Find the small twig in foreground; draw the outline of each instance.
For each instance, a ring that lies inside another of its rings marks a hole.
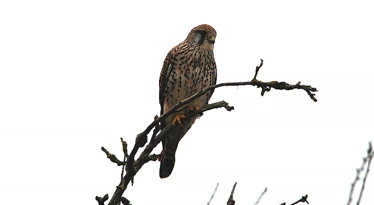
[[[367,156],[363,158],[363,160],[362,164],[360,168],[356,169],[356,175],[354,180],[351,184],[351,187],[349,197],[347,204],[348,205],[350,205],[352,201],[352,198],[355,187],[360,178],[360,175],[364,168],[370,159],[370,162],[372,157],[373,157],[374,152],[372,149],[371,142],[369,142],[369,147],[367,151]],[[361,198],[361,197],[360,195],[359,199],[358,204]],[[363,183],[363,188],[365,185],[365,183]],[[365,173],[368,173],[368,169],[367,172]],[[367,177],[367,175],[364,176]],[[368,167],[367,170],[369,167],[368,165]],[[366,177],[365,180],[366,182]],[[362,190],[361,191],[362,193]],[[360,194],[361,196],[361,193]]]
[[[367,155],[368,153],[366,160],[367,158],[367,162],[368,161],[365,175],[363,179],[362,185],[359,196],[357,203],[357,205],[359,205],[360,204],[364,189],[365,188],[366,180],[368,176],[368,174],[370,170],[371,161],[373,157],[374,153],[373,149],[372,151],[372,145],[370,141],[369,143],[369,147],[367,151]]]
[[[206,204],[209,205],[212,200],[213,199],[216,192],[218,188],[219,184],[218,182],[211,197],[208,203]]]
[[[263,191],[254,205],[258,205],[258,204],[263,196],[267,191],[267,188],[265,188],[264,191]]]
[[[234,201],[233,196],[237,183],[236,181],[231,192],[231,194],[227,202],[227,205],[235,205],[235,199]]]

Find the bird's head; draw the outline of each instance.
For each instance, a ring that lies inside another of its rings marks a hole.
[[[193,44],[197,45],[206,50],[213,50],[216,36],[217,34],[215,29],[211,26],[206,24],[202,24],[192,29],[187,37],[186,41],[191,44]]]

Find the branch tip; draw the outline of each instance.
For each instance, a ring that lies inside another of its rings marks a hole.
[[[367,156],[363,157],[362,159],[362,163],[360,168],[356,168],[356,175],[353,182],[351,183],[351,187],[348,200],[347,205],[350,205],[353,199],[352,198],[354,190],[356,185],[360,179],[360,175],[363,170],[367,165],[361,188],[358,199],[357,204],[358,205],[360,204],[364,189],[365,189],[365,185],[368,174],[370,170],[370,167],[371,163],[374,153],[372,150],[372,146],[370,141],[369,144],[369,146],[366,152],[367,152]]]
[[[259,66],[256,66],[255,73],[254,77],[253,77],[252,81],[257,80],[257,76],[259,71],[263,64],[263,59],[259,59],[261,60],[261,62]]]
[[[263,196],[267,191],[267,187],[265,187],[264,191],[263,191],[254,205],[258,205],[260,201]]]
[[[227,205],[235,205],[235,199],[234,201],[233,197],[237,183],[236,181],[235,183],[232,190],[229,198],[227,202]]]
[[[307,195],[300,197],[302,198],[297,201],[291,204],[291,205],[295,205],[301,202],[304,202],[302,203],[306,202],[308,204],[310,203],[307,201],[308,195],[306,194]]]
[[[105,153],[107,157],[111,162],[115,163],[119,166],[124,165],[127,163],[119,160],[118,159],[114,154],[112,154],[107,150],[103,147],[101,147],[101,150]]]

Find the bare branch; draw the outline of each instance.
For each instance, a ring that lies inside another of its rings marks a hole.
[[[216,192],[218,188],[219,184],[218,182],[211,197],[208,203],[206,204],[209,205],[212,200],[213,199]]]
[[[153,129],[153,134],[151,138],[151,141],[154,140],[154,139],[159,131],[160,131],[160,124],[156,124],[155,129]],[[158,118],[157,114],[154,118],[154,120],[157,120]]]
[[[300,197],[302,198],[297,201],[291,204],[292,205],[298,204],[298,203],[302,202],[306,202],[308,204],[310,203],[307,201],[308,195],[306,194],[307,195]]]
[[[266,192],[267,192],[267,188],[265,187],[264,191],[263,191],[254,205],[258,205],[261,199]]]
[[[261,60],[261,62],[259,66],[256,66],[255,74],[252,80],[258,79],[257,78],[257,76],[259,71],[263,64],[263,59],[259,59]]]
[[[170,110],[159,117],[156,116],[153,121],[148,126],[145,130],[137,135],[134,146],[129,155],[127,153],[127,143],[122,140],[125,157],[123,158],[128,160],[122,162],[115,157],[115,155],[110,154],[103,146],[102,149],[110,160],[118,165],[126,165],[126,173],[123,177],[123,173],[120,175],[122,176],[121,181],[111,199],[108,205],[116,205],[121,199],[122,195],[127,188],[129,182],[133,182],[133,178],[145,163],[157,160],[158,156],[155,154],[151,155],[151,153],[156,146],[165,138],[167,133],[174,129],[175,125],[167,125],[164,129],[160,131],[160,122],[183,106],[189,103],[208,92],[220,87],[227,86],[241,86],[250,85],[260,87],[262,90],[261,95],[273,88],[279,90],[286,90],[301,89],[305,90],[314,101],[317,101],[313,92],[317,92],[317,89],[308,85],[301,85],[300,82],[294,85],[283,82],[274,81],[268,82],[263,82],[256,79],[259,71],[263,64],[263,60],[261,58],[261,64],[256,67],[256,71],[253,80],[246,82],[236,82],[222,83],[207,87],[207,88],[198,92],[173,106]],[[208,104],[198,110],[191,111],[185,115],[187,119],[200,115],[207,111],[218,108],[224,108],[228,111],[234,110],[234,107],[230,106],[224,101],[219,101],[219,102]],[[135,161],[135,156],[140,148],[145,147],[143,151]],[[148,143],[148,135],[153,128],[154,130],[150,141]],[[236,202],[229,199],[228,204],[232,205]],[[232,194],[232,196],[236,185],[235,183]]]
[[[236,181],[235,183],[232,190],[229,198],[227,202],[227,205],[235,205],[235,199],[234,201],[233,197],[237,183]]]
[[[367,160],[368,161],[365,175],[363,179],[362,185],[359,196],[357,203],[357,205],[359,205],[360,204],[364,189],[365,188],[366,180],[368,176],[368,174],[370,170],[371,161],[373,157],[374,153],[373,149],[372,151],[372,145],[370,141],[369,143],[369,147],[367,151],[367,155],[368,154],[366,158]]]
[[[127,145],[127,144],[123,139],[121,136],[120,140],[121,138],[122,149],[123,147],[124,158],[123,162],[127,162],[126,161],[126,158],[128,158]],[[122,180],[124,172],[125,164],[125,163],[122,165],[121,178]]]
[[[302,202],[306,202],[308,204],[310,203],[307,201],[308,195],[306,194],[307,195],[300,197],[302,198],[297,201],[291,204],[292,205],[298,204],[298,203]],[[285,201],[284,203],[279,204],[281,205],[286,205]]]
[[[357,205],[359,204],[362,196],[363,190],[365,186],[366,178],[369,171],[371,159],[372,159],[374,152],[372,149],[372,146],[370,141],[369,143],[369,147],[367,151],[367,156],[363,158],[363,160],[362,164],[360,168],[356,169],[356,175],[354,181],[352,182],[350,191],[349,198],[347,204],[348,205],[350,205],[352,201],[352,198],[355,187],[357,183],[360,179],[360,175],[361,173],[364,169],[367,163],[368,163],[367,171],[366,172],[364,181],[362,185],[362,187]]]
[[[108,158],[114,163],[115,163],[119,166],[123,165],[127,165],[125,164],[127,163],[119,160],[118,159],[114,154],[112,154],[103,147],[101,147],[101,150],[106,153],[107,157]]]
[[[122,136],[120,139],[121,141],[123,152],[125,157],[128,157],[128,152],[127,149],[128,151],[127,146],[127,142],[123,140]]]

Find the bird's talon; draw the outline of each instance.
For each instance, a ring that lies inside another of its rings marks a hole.
[[[174,125],[177,121],[178,123],[181,127],[183,127],[183,125],[181,121],[181,118],[186,118],[185,115],[181,114],[176,114],[176,115],[172,123]]]
[[[189,109],[192,111],[196,110],[196,111],[200,109],[199,106],[194,107],[196,108],[192,107]]]

